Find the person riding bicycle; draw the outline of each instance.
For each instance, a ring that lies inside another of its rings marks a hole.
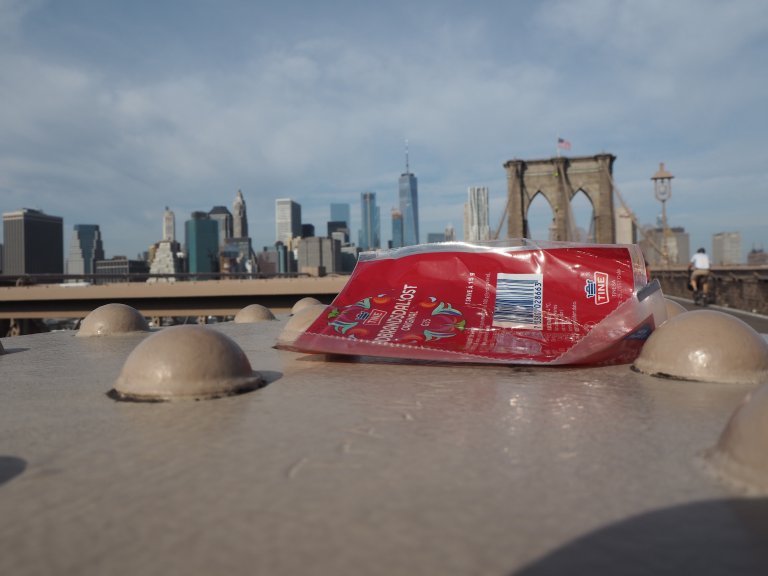
[[[693,256],[689,264],[688,269],[692,272],[691,277],[691,281],[694,291],[694,300],[698,302],[698,296],[703,295],[703,300],[705,304],[707,303],[709,288],[710,262],[708,257],[704,248],[702,246]]]

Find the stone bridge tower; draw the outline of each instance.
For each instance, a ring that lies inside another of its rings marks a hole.
[[[612,166],[616,158],[613,154],[604,153],[593,156],[579,157],[557,157],[539,160],[510,160],[504,164],[507,173],[508,187],[507,214],[507,238],[530,238],[527,214],[532,201],[538,194],[542,194],[548,201],[553,211],[554,240],[563,241],[574,240],[574,225],[570,203],[575,194],[582,190],[592,204],[594,237],[596,243],[615,243]]]

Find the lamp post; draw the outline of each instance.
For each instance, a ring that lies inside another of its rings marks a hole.
[[[665,266],[669,266],[669,261],[668,240],[670,235],[667,222],[666,209],[666,203],[671,197],[671,181],[674,176],[665,169],[664,163],[660,163],[658,171],[651,177],[654,187],[654,193],[657,200],[661,202],[662,206],[662,230],[663,234],[662,257]]]

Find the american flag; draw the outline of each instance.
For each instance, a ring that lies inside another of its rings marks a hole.
[[[557,147],[561,149],[570,150],[571,148],[571,142],[562,138],[558,138],[557,143]]]

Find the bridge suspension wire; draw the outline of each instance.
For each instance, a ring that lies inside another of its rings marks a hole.
[[[565,170],[561,170],[558,166],[558,175],[562,184],[563,191],[565,195],[565,219],[566,241],[576,241],[580,240],[578,236],[578,231],[576,227],[575,218],[571,202],[574,196],[574,190],[565,174]]]
[[[504,222],[507,217],[509,209],[509,203],[510,201],[509,194],[507,191],[507,196],[504,210],[498,225],[495,230],[492,236],[491,240],[498,240],[500,232]]]
[[[628,205],[615,182],[610,172],[604,169],[607,175],[613,191],[618,199],[621,205],[629,216],[632,222],[640,232],[651,247],[661,256],[663,256],[663,250],[655,241],[652,234],[645,229],[640,223],[635,214]]]

